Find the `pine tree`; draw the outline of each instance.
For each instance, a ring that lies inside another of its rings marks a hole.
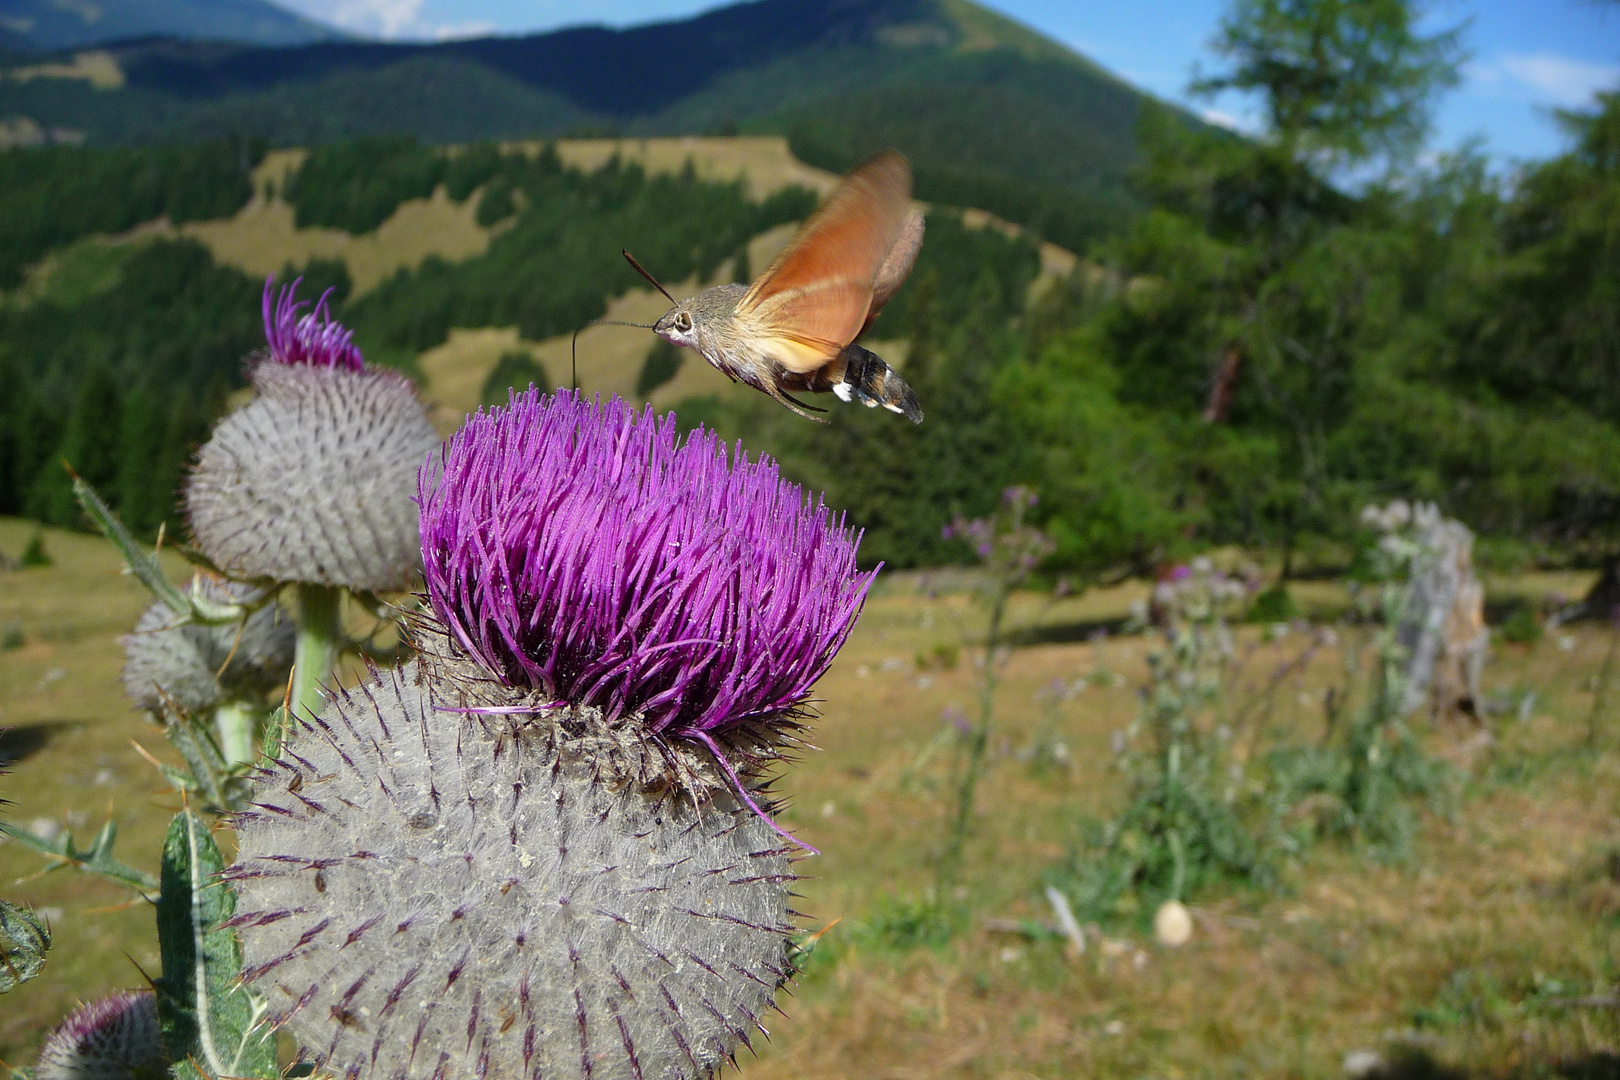
[[[79,507],[72,490],[71,478],[62,466],[64,462],[89,483],[102,490],[112,487],[118,476],[122,404],[119,384],[109,368],[99,365],[88,371],[76,396],[57,455],[41,464],[29,496],[29,515],[51,524],[76,525],[80,520]]]
[[[167,471],[162,460],[168,423],[164,401],[149,383],[137,387],[123,400],[116,479],[107,495],[112,499],[126,526],[138,535],[151,534],[163,518],[172,495],[161,490]]]

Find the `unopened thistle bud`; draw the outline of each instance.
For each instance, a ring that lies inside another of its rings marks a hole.
[[[124,684],[127,695],[139,707],[157,715],[173,704],[194,715],[213,707],[228,698],[256,698],[285,685],[294,653],[295,629],[290,616],[273,601],[257,609],[242,623],[211,625],[186,622],[163,602],[155,602],[143,613],[132,632],[121,639],[125,649]],[[239,603],[252,597],[254,591],[248,586],[205,579],[204,595],[216,603]]]
[[[233,575],[379,591],[408,588],[421,567],[414,502],[416,469],[440,442],[408,380],[397,372],[364,366],[349,331],[331,320],[324,295],[307,314],[293,299],[296,282],[275,297],[267,281],[263,304],[269,350],[248,373],[257,396],[218,424],[200,452],[186,491],[188,517],[199,548],[220,568]]]
[[[248,979],[322,1069],[349,1078],[691,1078],[711,1074],[761,1025],[789,971],[791,845],[769,819],[761,773],[794,730],[805,698],[849,632],[871,579],[855,569],[855,538],[765,462],[750,462],[701,430],[682,443],[671,418],[531,392],[468,423],[422,483],[422,536],[431,611],[413,625],[417,659],[338,696],[319,717],[302,724],[260,783],[255,809],[239,817],[238,916]]]
[[[168,1076],[168,1064],[152,991],[118,993],[78,1008],[47,1038],[34,1074],[36,1080],[160,1080]]]

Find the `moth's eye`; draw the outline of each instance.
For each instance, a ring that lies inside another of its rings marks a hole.
[[[678,330],[685,332],[691,331],[692,323],[690,317],[683,312],[676,315],[675,324]]]

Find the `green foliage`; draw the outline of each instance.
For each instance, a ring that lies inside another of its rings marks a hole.
[[[39,975],[44,966],[51,941],[50,929],[28,910],[0,899],[0,994],[4,994],[19,985]]]
[[[1212,48],[1232,63],[1227,71],[1196,81],[1194,91],[1212,94],[1226,89],[1261,93],[1269,131],[1287,145],[1287,152],[1318,161],[1324,156],[1359,162],[1381,151],[1399,154],[1413,151],[1427,130],[1427,106],[1439,90],[1458,81],[1459,29],[1422,38],[1416,31],[1420,10],[1408,0],[1235,0],[1223,19]]]
[[[19,565],[26,568],[35,567],[48,567],[54,563],[45,546],[43,530],[36,530],[31,536],[19,559]]]
[[[993,400],[1012,417],[1026,440],[1028,479],[1043,495],[1038,517],[1057,546],[1050,565],[1091,577],[1123,567],[1145,573],[1182,545],[1185,527],[1196,518],[1186,503],[1187,478],[1176,460],[1192,450],[1184,445],[1186,425],[1120,399],[1120,378],[1098,347],[1094,331],[1071,332],[1047,345],[1031,362],[1009,366],[998,382]]]
[[[885,896],[876,903],[872,912],[852,927],[850,936],[858,943],[900,951],[907,951],[918,948],[943,948],[964,928],[964,913],[960,908],[943,905],[932,899],[909,899]]]
[[[1148,655],[1150,676],[1137,718],[1126,732],[1120,766],[1131,782],[1127,808],[1091,838],[1091,846],[1057,876],[1082,911],[1103,921],[1133,912],[1146,919],[1166,900],[1186,900],[1223,881],[1265,885],[1275,881],[1275,856],[1266,807],[1245,782],[1243,770],[1230,754],[1232,700],[1228,683],[1234,648],[1227,621],[1244,588],[1217,572],[1204,560],[1186,577],[1159,585],[1154,597],[1165,621],[1164,647]]]
[[[407,137],[378,136],[313,149],[297,171],[287,179],[283,195],[294,208],[297,226],[340,228],[357,235],[376,230],[405,200],[428,197],[446,177],[446,156]],[[465,185],[465,165],[457,177],[461,202],[477,184]],[[483,156],[462,155],[478,162]]]
[[[503,405],[507,403],[511,390],[521,392],[528,388],[531,384],[544,390],[550,390],[554,385],[543,365],[525,350],[510,350],[503,353],[485,381],[481,393],[481,403],[486,406]]]
[[[1544,629],[1532,605],[1528,603],[1522,603],[1515,606],[1507,619],[1502,623],[1500,631],[1502,640],[1511,644],[1532,645],[1540,641],[1544,634]]]
[[[1257,623],[1272,623],[1289,622],[1299,617],[1300,613],[1285,582],[1279,581],[1256,595],[1245,615],[1246,621]]]
[[[0,151],[0,288],[15,287],[25,268],[52,249],[93,233],[116,233],[164,215],[176,223],[231,215],[252,196],[251,171],[263,155],[262,143],[229,139],[183,147],[101,150],[56,146]]]
[[[1305,824],[1320,835],[1345,840],[1386,860],[1406,859],[1417,827],[1415,800],[1425,799],[1438,804],[1447,791],[1447,774],[1442,764],[1426,756],[1406,719],[1405,649],[1397,641],[1397,629],[1406,618],[1410,577],[1421,550],[1411,537],[1393,531],[1380,538],[1364,561],[1375,569],[1375,583],[1356,591],[1361,624],[1372,626],[1372,664],[1363,684],[1360,666],[1367,641],[1347,645],[1345,683],[1331,694],[1326,738],[1315,747],[1280,747],[1270,759],[1280,801],[1308,817]]]
[[[242,957],[237,932],[225,925],[235,911],[235,892],[219,876],[225,864],[205,822],[187,809],[174,817],[164,842],[161,891],[156,907],[163,975],[154,982],[165,1043],[174,1061],[188,1062],[205,1077],[276,1078],[275,1033],[262,1022],[267,1009],[261,997],[241,984]]]
[[[753,129],[785,132],[796,157],[840,173],[879,150],[892,147],[906,153],[913,163],[918,197],[942,205],[979,207],[1029,227],[1047,239],[1080,252],[1119,230],[1141,207],[1124,181],[1134,161],[1134,130],[1143,100],[1126,86],[1096,79],[1095,73],[1065,59],[1033,59],[1003,48],[912,62],[904,75],[894,72],[876,84],[820,97],[749,125]]]
[[[660,337],[650,348],[638,375],[634,393],[637,398],[644,398],[674,379],[678,373],[685,359],[684,351]]]
[[[0,513],[25,513],[52,524],[77,526],[82,523],[63,461],[106,494],[134,531],[150,537],[163,521],[178,525],[175,498],[183,468],[230,388],[241,384],[242,359],[264,341],[258,311],[259,285],[238,271],[217,266],[204,247],[189,241],[156,241],[132,245],[118,263],[113,283],[96,291],[69,297],[50,291],[28,304],[0,305],[0,380],[13,390],[0,396]]]

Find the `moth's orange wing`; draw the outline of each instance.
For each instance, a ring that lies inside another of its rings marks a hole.
[[[862,335],[871,326],[884,306],[902,286],[913,268],[923,240],[925,223],[924,215],[919,211],[913,211],[907,219],[895,244],[875,277],[873,295],[867,317],[862,327]]]
[[[762,348],[792,372],[814,371],[836,357],[864,328],[873,300],[875,282],[910,219],[911,171],[904,157],[892,151],[875,156],[853,171],[809,220],[791,244],[754,283],[739,303],[734,317],[749,326]]]

